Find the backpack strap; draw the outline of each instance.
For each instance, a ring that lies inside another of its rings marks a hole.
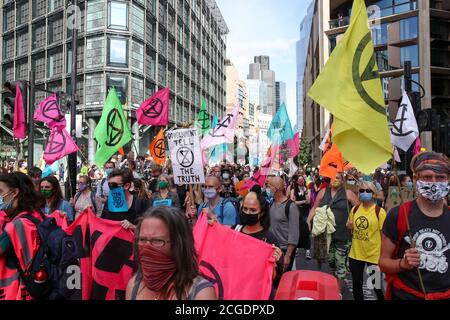
[[[289,199],[286,201],[285,210],[285,215],[288,221],[289,221],[290,211],[290,207],[293,202],[291,199]]]
[[[375,211],[376,215],[378,220],[379,220],[379,216],[381,209],[381,207],[377,205],[376,204]]]
[[[397,256],[400,249],[400,245],[404,234],[407,230],[407,220],[405,219],[409,219],[411,206],[411,202],[407,202],[402,205],[399,206],[399,212],[397,220],[397,238],[396,247],[394,251],[394,255]]]
[[[355,214],[359,209],[360,207],[360,205],[358,205],[353,208],[353,212],[352,212],[354,216]]]
[[[38,220],[38,219],[34,217],[29,214],[24,214],[26,215],[23,215],[17,218],[24,218],[30,221],[34,224],[36,225],[36,227],[42,222]]]
[[[91,199],[92,205],[96,213],[97,213],[96,198],[95,190],[94,192],[92,189],[90,197],[91,197]]]

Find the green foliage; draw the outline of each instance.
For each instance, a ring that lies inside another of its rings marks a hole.
[[[300,153],[298,157],[297,162],[299,162],[300,165],[304,166],[308,164],[311,164],[312,159],[311,154],[312,156],[312,152],[310,143],[307,142],[302,139],[300,143]]]

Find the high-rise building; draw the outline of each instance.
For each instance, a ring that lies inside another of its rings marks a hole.
[[[431,108],[443,120],[448,120],[450,101],[450,62],[449,37],[450,1],[424,0],[398,1],[394,0],[372,1],[366,0],[372,31],[372,37],[386,103],[389,108],[389,116],[392,121],[396,114],[403,84],[404,61],[409,60],[412,65],[412,79],[424,88],[423,96],[420,100],[422,109]],[[329,121],[329,114],[310,99],[306,94],[314,82],[335,47],[348,27],[353,1],[331,0],[316,0],[306,62],[304,82],[304,136],[311,144],[313,152],[313,162],[318,165],[321,156],[318,147],[326,130],[326,125]],[[422,132],[421,137],[422,143],[426,148],[442,152],[450,150],[443,145],[449,143],[448,130],[449,124],[447,121],[447,130],[443,130],[439,136],[430,132]],[[420,91],[419,85],[413,83],[413,91]]]
[[[83,153],[92,161],[96,148],[96,143],[92,138],[94,129],[99,120],[108,90],[114,85],[124,106],[133,132],[136,138],[135,145],[140,153],[145,153],[149,142],[156,128],[140,128],[135,119],[135,112],[141,103],[158,89],[168,86],[171,90],[169,119],[170,125],[192,122],[198,113],[202,98],[207,102],[208,113],[221,117],[225,110],[225,68],[224,63],[226,48],[224,36],[228,33],[228,29],[215,0],[135,0],[129,1],[92,0],[78,1],[80,10],[80,23],[78,45],[78,80],[77,91],[79,99],[78,113],[83,115],[83,137],[78,141]],[[1,62],[0,82],[22,79],[28,79],[29,71],[34,70],[38,88],[70,94],[71,90],[70,78],[72,63],[71,19],[66,8],[71,1],[55,0],[3,0],[0,9],[1,28],[0,39],[2,57]],[[14,143],[4,125],[0,125],[0,145],[5,146]],[[44,146],[47,133],[37,131],[35,143]],[[11,114],[11,110],[2,105],[0,112],[2,119]],[[36,90],[36,104],[46,96],[45,92]]]
[[[287,107],[286,88],[286,84],[285,82],[277,81],[276,84],[276,111],[277,113],[279,109],[282,104],[285,104]]]
[[[275,88],[275,72],[269,69],[270,67],[270,58],[267,56],[254,56],[254,63],[249,65],[249,74],[247,77],[248,80],[260,80],[264,81],[267,85],[267,90],[268,102],[267,109],[268,107],[267,114],[275,114],[275,93],[276,95]]]
[[[303,124],[303,83],[305,71],[306,63],[306,58],[311,30],[311,28],[313,17],[315,1],[312,0],[308,7],[307,12],[305,16],[300,25],[300,37],[296,44],[297,73],[296,92],[297,101],[296,110],[297,123],[296,127],[296,131],[302,130]]]

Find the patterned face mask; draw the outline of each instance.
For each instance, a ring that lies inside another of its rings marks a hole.
[[[416,184],[416,188],[419,194],[423,196],[425,198],[431,201],[435,202],[440,200],[446,197],[449,192],[449,186],[448,182],[427,182],[419,180],[418,180]]]

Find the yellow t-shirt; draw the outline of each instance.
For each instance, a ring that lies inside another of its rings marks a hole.
[[[375,210],[375,203],[373,206],[366,210],[362,204],[361,204],[355,214],[353,214],[354,209],[352,209],[349,215],[349,221],[352,221],[353,225],[353,231],[351,249],[349,255],[350,258],[375,264],[378,264],[381,248],[381,232],[386,216],[386,211],[382,208],[380,209],[378,219]]]

